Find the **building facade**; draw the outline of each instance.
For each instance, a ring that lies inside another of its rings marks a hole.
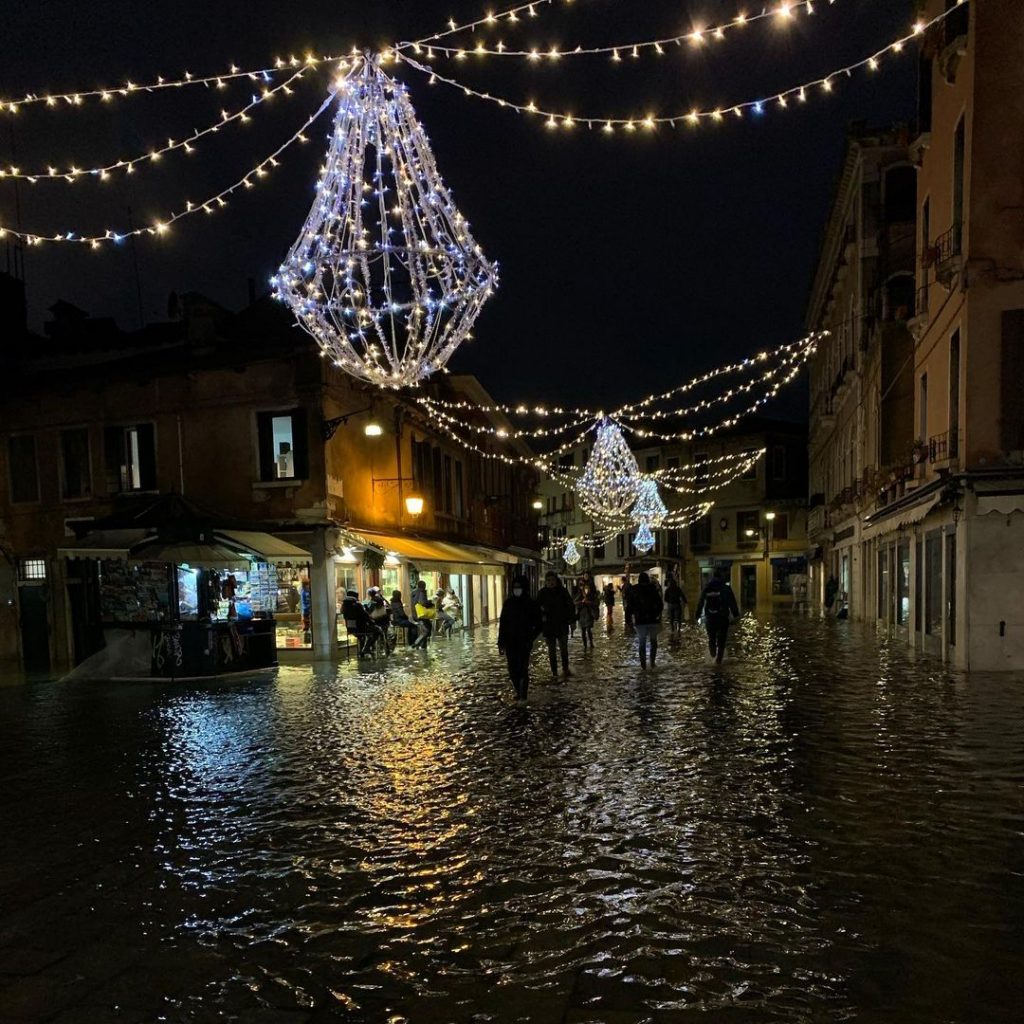
[[[15,324],[26,343],[5,348],[0,421],[0,659],[38,670],[60,670],[93,653],[97,638],[82,626],[84,566],[97,545],[93,523],[132,525],[133,517],[170,493],[213,511],[220,521],[274,536],[309,554],[306,561],[278,561],[271,575],[279,590],[277,643],[332,658],[347,639],[336,615],[346,589],[376,585],[408,594],[413,577],[459,591],[467,624],[491,621],[499,612],[507,573],[517,566],[536,566],[535,473],[490,460],[454,445],[425,415],[415,401],[373,390],[334,370],[278,305],[263,299],[237,314],[195,295],[184,296],[179,319],[128,334],[61,303],[42,338]],[[445,377],[431,386],[441,397],[487,400],[473,378]]]
[[[546,540],[546,559],[571,576],[588,568],[600,584],[609,581],[618,584],[623,576],[644,570],[661,579],[674,573],[695,606],[697,596],[717,568],[723,571],[733,587],[743,611],[766,612],[778,607],[790,607],[803,595],[803,579],[807,573],[806,454],[807,428],[799,424],[750,419],[743,426],[702,441],[639,446],[633,449],[642,473],[653,475],[690,466],[701,468],[692,475],[692,492],[680,492],[662,484],[661,495],[669,510],[685,508],[706,500],[712,509],[685,528],[662,528],[654,531],[655,547],[643,555],[634,546],[635,532],[621,532],[597,547],[590,538],[600,537],[599,525],[579,512],[573,492],[549,479],[540,484],[541,524]],[[763,452],[745,472],[720,486],[715,482],[716,460]],[[563,468],[583,469],[590,450],[582,446],[563,457]],[[568,539],[576,539],[582,557],[578,565],[565,565],[564,552]]]
[[[850,574],[851,611],[901,636],[914,648],[964,669],[995,670],[1024,668],[1024,356],[1024,133],[1024,24],[1016,3],[958,4],[953,0],[926,0],[920,13],[926,21],[949,9],[951,15],[924,36],[920,54],[920,106],[907,153],[916,167],[914,302],[909,319],[912,411],[909,438],[902,399],[892,417],[875,413],[869,401],[863,448],[870,452],[872,426],[877,430],[878,473],[864,475],[861,497],[831,510],[820,472],[812,478],[812,504],[823,494],[833,521],[825,525],[817,508],[811,531],[834,560],[823,563],[823,573],[835,573],[841,534],[853,527],[851,559],[859,558],[860,573]],[[838,459],[842,442],[819,438],[821,419],[812,424],[812,461],[816,445]],[[889,380],[901,396],[905,386],[902,368]],[[886,398],[884,346],[879,398]]]

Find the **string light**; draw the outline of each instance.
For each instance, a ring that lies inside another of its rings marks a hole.
[[[910,32],[894,40],[865,58],[836,69],[823,76],[756,99],[749,99],[725,107],[697,108],[671,115],[649,115],[641,118],[590,114],[582,115],[569,115],[548,109],[534,102],[518,103],[503,96],[474,89],[453,78],[442,75],[436,69],[409,56],[407,50],[396,51],[396,58],[430,77],[430,82],[439,82],[461,91],[465,96],[493,103],[517,113],[541,117],[548,127],[569,128],[579,125],[592,129],[599,128],[610,134],[620,127],[630,132],[640,129],[652,130],[660,126],[678,127],[682,125],[696,126],[705,121],[723,122],[727,114],[741,120],[748,112],[763,114],[773,107],[783,108],[790,98],[805,98],[811,90],[832,91],[836,80],[846,77],[863,68],[878,68],[883,56],[890,52],[899,54],[910,41],[947,18],[956,7],[969,0],[960,0],[960,4],[940,13],[928,22],[916,22]]]
[[[631,511],[632,518],[638,522],[642,522],[654,527],[660,527],[668,514],[668,510],[660,495],[657,480],[650,477],[644,477],[640,482],[637,488],[637,496],[636,501]]]
[[[269,155],[248,170],[242,177],[226,188],[199,202],[186,201],[185,207],[147,226],[116,232],[109,229],[102,235],[85,235],[72,231],[51,235],[32,233],[0,225],[0,238],[7,236],[21,239],[29,246],[53,243],[85,244],[96,250],[105,244],[118,244],[131,237],[147,235],[156,236],[165,235],[177,221],[199,213],[212,214],[228,205],[229,198],[239,189],[255,187],[255,180],[266,177],[272,169],[279,165],[279,157],[296,142],[308,142],[308,137],[304,133],[328,108],[333,100],[333,91],[314,113],[308,117],[301,127]]]
[[[746,16],[741,16],[703,28],[695,28],[678,34],[649,39],[590,47],[577,46],[569,49],[550,48],[546,51],[535,49],[511,49],[500,43],[492,47],[479,43],[472,49],[472,55],[523,58],[534,61],[546,58],[555,60],[565,57],[607,55],[615,62],[622,62],[620,51],[628,52],[632,58],[639,57],[642,51],[650,51],[663,56],[665,47],[673,45],[680,47],[686,43],[698,45],[709,38],[723,39],[728,31],[741,28],[764,19],[788,20],[801,8],[811,15],[814,11],[813,0],[799,0],[793,3],[784,3],[766,7],[758,13]],[[468,52],[462,47],[437,45],[432,41],[429,49],[447,58],[463,60]],[[415,42],[405,41],[394,44],[395,51],[422,48],[425,40]],[[494,24],[499,18],[495,16],[490,21],[484,20],[487,24]],[[442,38],[435,35],[432,40]]]
[[[566,544],[562,556],[567,565],[574,566],[580,562],[582,557],[578,549],[574,539],[569,539]]]
[[[654,546],[655,542],[650,525],[646,522],[642,522],[640,525],[633,541],[633,545],[638,552],[643,555],[650,551]]]
[[[302,67],[289,78],[253,97],[249,103],[233,113],[223,110],[219,120],[204,128],[196,130],[190,135],[180,140],[169,139],[166,145],[129,159],[124,159],[105,165],[83,168],[72,165],[65,170],[52,166],[40,171],[25,171],[16,167],[0,168],[0,179],[20,179],[35,183],[42,180],[55,180],[73,183],[83,177],[96,177],[101,180],[106,180],[115,172],[134,173],[137,165],[158,161],[163,156],[180,148],[191,154],[198,141],[211,133],[215,133],[235,121],[247,122],[251,111],[280,92],[292,93],[290,86],[303,76],[309,68]]]
[[[392,388],[415,385],[444,366],[468,334],[484,303],[497,286],[497,268],[485,258],[437,171],[434,156],[403,85],[386,75],[373,55],[369,55],[338,84],[340,98],[325,167],[310,214],[277,275],[271,279],[276,297],[288,305],[298,321],[340,369],[358,378]]]
[[[243,69],[233,66],[228,72],[198,77],[186,72],[181,78],[169,80],[162,78],[141,84],[128,81],[119,86],[60,93],[29,93],[19,99],[9,100],[0,99],[0,111],[16,115],[24,107],[43,105],[48,108],[65,107],[82,107],[87,100],[97,100],[105,104],[119,98],[152,93],[191,86],[204,86],[208,88],[225,88],[228,83],[245,78],[255,82],[271,82],[272,76],[284,70],[301,66],[313,67],[326,63],[337,63],[345,58],[333,56],[316,56],[309,54],[304,57],[277,58],[273,66],[259,69]]]

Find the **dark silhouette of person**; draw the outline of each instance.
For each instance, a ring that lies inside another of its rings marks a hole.
[[[545,585],[538,595],[537,602],[540,608],[542,619],[542,628],[547,644],[552,675],[557,676],[557,654],[560,649],[564,677],[571,676],[568,657],[568,641],[570,625],[575,621],[576,607],[568,591],[561,582],[556,573],[549,571],[545,577]]]
[[[722,570],[716,568],[712,578],[705,587],[700,597],[696,612],[698,620],[703,613],[708,636],[710,653],[719,664],[723,661],[728,630],[731,619],[739,617],[739,611],[735,596],[730,586],[725,580]]]
[[[627,608],[631,615],[637,635],[640,663],[642,668],[647,668],[647,652],[648,640],[650,645],[650,663],[653,668],[656,661],[658,646],[657,636],[660,626],[663,609],[663,601],[661,595],[645,571],[638,574],[638,583],[631,587],[627,599]]]
[[[512,581],[511,590],[504,603],[499,620],[498,649],[507,659],[509,676],[518,700],[526,700],[529,686],[529,663],[534,644],[541,631],[541,612],[538,603],[529,593],[527,581],[521,576],[515,576]]]

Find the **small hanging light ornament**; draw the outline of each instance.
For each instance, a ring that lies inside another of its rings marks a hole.
[[[660,528],[669,512],[660,495],[656,479],[649,477],[641,478],[638,488],[638,496],[631,513],[633,520],[639,523],[645,523],[654,528]]]
[[[569,539],[566,544],[563,554],[563,560],[570,566],[574,566],[580,562],[582,556],[578,549],[574,539]]]
[[[633,544],[637,551],[642,555],[647,554],[654,546],[655,541],[650,526],[647,522],[642,522],[636,534]]]
[[[624,515],[630,511],[637,499],[640,476],[638,464],[618,425],[608,417],[604,417],[597,426],[595,443],[577,486],[582,508],[588,515],[600,519]]]
[[[289,305],[299,323],[316,340],[324,354],[346,373],[381,387],[399,388],[418,384],[443,367],[468,335],[483,305],[497,285],[497,266],[486,259],[438,172],[426,134],[417,119],[405,87],[382,71],[379,57],[365,53],[335,85],[338,105],[325,164],[316,186],[316,197],[303,228],[272,282],[275,297]]]

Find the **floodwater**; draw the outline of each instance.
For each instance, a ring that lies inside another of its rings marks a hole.
[[[539,657],[528,707],[515,706],[489,630],[435,643],[427,655],[401,649],[387,666],[283,667],[274,675],[225,684],[40,683],[0,687],[0,1020],[7,1022],[323,1022],[731,1022],[1020,1022],[1024,1008],[1024,677],[954,675],[853,624],[780,618],[740,625],[725,666],[709,665],[694,626],[675,647],[663,644],[656,672],[640,674],[620,620],[589,655],[573,647],[575,678],[553,685]]]

